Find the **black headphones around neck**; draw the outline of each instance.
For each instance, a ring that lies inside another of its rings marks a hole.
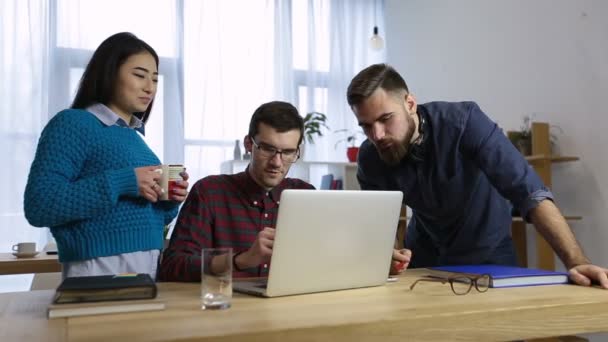
[[[409,159],[415,162],[420,162],[424,161],[425,147],[426,136],[425,133],[426,121],[424,115],[416,111],[416,115],[418,115],[419,120],[418,129],[419,137],[417,143],[410,144],[410,150],[408,154]]]

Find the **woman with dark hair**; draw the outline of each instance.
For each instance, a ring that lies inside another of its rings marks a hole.
[[[71,108],[60,112],[52,118],[42,132],[31,168],[25,192],[24,208],[26,218],[33,226],[50,228],[58,247],[59,259],[63,266],[63,277],[100,275],[124,273],[147,273],[155,278],[160,250],[164,247],[163,227],[177,215],[179,205],[187,197],[188,175],[185,171],[178,186],[169,196],[170,201],[159,201],[163,191],[158,182],[160,161],[143,140],[144,125],[149,116],[157,87],[159,58],[153,48],[130,33],[118,33],[108,38],[98,47],[86,68]]]

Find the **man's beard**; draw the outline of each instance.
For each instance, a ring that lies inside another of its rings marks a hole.
[[[391,166],[397,165],[407,154],[409,149],[409,142],[404,141],[400,141],[389,148],[384,150],[378,150],[380,158],[387,164]]]
[[[403,139],[393,144],[387,149],[381,150],[377,148],[380,158],[386,163],[391,166],[394,166],[400,163],[403,158],[406,157],[410,149],[411,144],[410,142],[414,134],[415,130],[415,124],[413,119],[410,119],[408,131]]]

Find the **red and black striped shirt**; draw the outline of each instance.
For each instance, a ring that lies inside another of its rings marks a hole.
[[[159,272],[159,279],[165,281],[201,281],[201,248],[232,247],[234,253],[248,250],[256,239],[258,232],[267,227],[275,227],[280,196],[284,189],[315,189],[312,185],[298,179],[286,178],[269,192],[254,181],[247,171],[236,174],[208,176],[196,182],[181,209],[168,247],[164,252]],[[247,277],[268,276],[268,264],[241,271],[233,270],[233,277]]]

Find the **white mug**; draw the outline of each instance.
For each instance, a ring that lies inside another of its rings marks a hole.
[[[12,246],[12,250],[18,253],[35,253],[36,251],[36,243],[34,242],[21,242],[23,243],[19,243]]]

